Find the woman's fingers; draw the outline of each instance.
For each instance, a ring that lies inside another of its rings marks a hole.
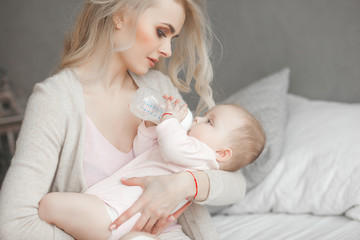
[[[110,229],[113,230],[117,227],[136,214],[142,214],[135,225],[133,230],[159,233],[165,229],[175,218],[169,218],[169,216],[180,200],[185,198],[188,195],[184,195],[183,182],[182,174],[176,174],[174,175],[151,176],[143,177],[137,177],[121,180],[124,184],[132,186],[140,186],[143,188],[143,192],[134,204],[113,222]]]
[[[188,206],[193,202],[189,201],[188,202],[174,213],[167,217],[166,217],[159,219],[153,227],[151,233],[153,234],[157,234],[162,232],[165,228],[179,217],[188,207]]]
[[[144,231],[150,233],[157,221],[157,219],[155,218],[149,218],[147,222],[143,228],[142,227],[142,231]]]
[[[139,231],[144,231],[150,233],[157,222],[162,219],[166,220],[168,216],[168,215],[171,210],[162,206],[158,206],[157,204],[153,202],[154,203],[149,203],[149,204],[148,208],[144,210],[143,217],[144,215],[144,220],[141,221],[141,223],[139,219],[139,223],[134,229],[134,230]],[[146,222],[145,226],[142,222]]]
[[[188,202],[174,213],[170,216],[174,217],[176,219],[187,209],[192,202],[190,201],[188,201]]]
[[[143,212],[138,220],[134,226],[133,225],[132,231],[142,231],[144,227],[151,218],[150,218],[149,214],[147,214],[144,212]]]
[[[112,230],[116,229],[117,228],[122,224],[129,219],[134,215],[140,211],[142,205],[137,202],[139,201],[136,201],[131,207],[124,212],[111,224],[109,229]]]
[[[140,186],[143,190],[144,188],[144,178],[133,177],[131,178],[121,178],[121,182],[125,185],[130,186]]]
[[[155,226],[154,224],[150,233],[156,235],[161,233],[171,222],[175,221],[175,217],[173,220],[174,221],[167,221],[168,217],[162,217],[164,218],[160,218],[155,224]]]
[[[132,206],[121,214],[110,226],[110,230],[113,230],[117,228],[123,223],[129,219],[138,212],[140,212],[142,208],[143,205],[146,204],[146,198],[142,195]],[[131,186],[140,186],[143,190],[144,188],[144,178],[140,178],[135,177],[131,178],[122,178],[121,181],[124,185]]]

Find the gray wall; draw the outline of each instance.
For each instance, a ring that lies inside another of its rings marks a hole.
[[[224,52],[222,62],[215,66],[215,75],[217,80],[221,82],[222,89],[219,97],[233,93],[237,89],[259,78],[267,75],[284,67],[290,67],[292,71],[290,88],[291,92],[311,98],[350,102],[360,102],[360,0],[228,0],[224,1],[210,0],[210,15],[223,46]]]
[[[223,56],[220,62],[218,57],[214,63],[216,99],[221,100],[235,91],[253,81],[288,66],[292,70],[290,91],[297,94],[312,98],[360,103],[360,0],[215,0],[208,0],[210,16],[214,25],[215,32],[221,41],[223,49]],[[44,79],[51,73],[59,59],[61,53],[63,36],[72,22],[78,7],[84,1],[74,0],[29,0],[23,1],[1,0],[0,7],[0,66],[6,69],[14,87],[17,93],[27,99],[35,83]],[[215,45],[215,52],[219,52],[219,45]],[[190,101],[194,102],[194,98],[190,97]]]
[[[14,0],[0,0],[0,67],[6,70],[17,95],[23,97],[22,101],[26,101],[32,90],[34,84],[43,80],[51,74],[59,60],[61,55],[63,39],[64,35],[72,24],[72,19],[76,17],[76,12],[82,1],[76,0],[26,0],[22,1]]]

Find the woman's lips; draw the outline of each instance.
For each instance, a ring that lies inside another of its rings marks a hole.
[[[156,62],[159,60],[152,58],[148,57],[149,62],[151,67],[154,67]]]

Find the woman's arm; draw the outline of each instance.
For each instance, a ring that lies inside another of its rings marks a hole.
[[[57,166],[60,147],[66,126],[61,108],[58,104],[61,99],[57,99],[45,84],[37,84],[32,95],[29,100],[16,147],[17,148],[10,167],[2,185],[0,197],[0,239],[73,239],[59,229],[46,223],[39,218],[38,211],[38,203],[43,195],[50,191],[50,188],[53,181]]]
[[[209,186],[204,186],[204,190],[208,191],[208,196],[204,199],[197,198],[195,202],[202,205],[206,204],[213,205],[226,205],[233,204],[240,201],[244,198],[246,191],[246,185],[245,180],[241,172],[231,172],[220,170],[206,170],[203,172],[196,172],[196,174],[204,174],[208,179]]]
[[[142,153],[151,147],[157,144],[157,141],[155,127],[157,125],[152,125],[153,123],[146,121],[142,121],[139,126],[138,129],[137,134],[133,142],[133,149],[135,157],[139,156]]]
[[[131,208],[124,212],[113,224],[119,226],[133,215],[138,212],[144,213],[138,223],[134,226],[134,230],[150,232],[150,233],[157,234],[163,231],[170,222],[176,219],[168,218],[171,213],[180,202],[182,200],[186,198],[193,198],[196,192],[196,187],[192,175],[187,172],[181,172],[171,175],[130,178],[122,181],[124,184],[132,186],[141,186],[144,190],[144,192]],[[201,204],[224,205],[231,204],[241,200],[244,196],[245,192],[245,182],[242,174],[234,172],[229,172],[218,170],[208,170],[204,171],[198,171],[194,172],[198,186],[198,193],[194,202]]]

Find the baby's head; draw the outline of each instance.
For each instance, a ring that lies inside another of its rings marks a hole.
[[[194,137],[208,145],[212,149],[215,151],[217,160],[221,170],[235,171],[244,167],[256,159],[260,154],[264,147],[266,139],[264,131],[260,123],[245,109],[235,104],[224,104],[222,105],[218,105],[209,110],[203,117],[197,117],[195,118],[191,129],[189,130],[188,135]]]

